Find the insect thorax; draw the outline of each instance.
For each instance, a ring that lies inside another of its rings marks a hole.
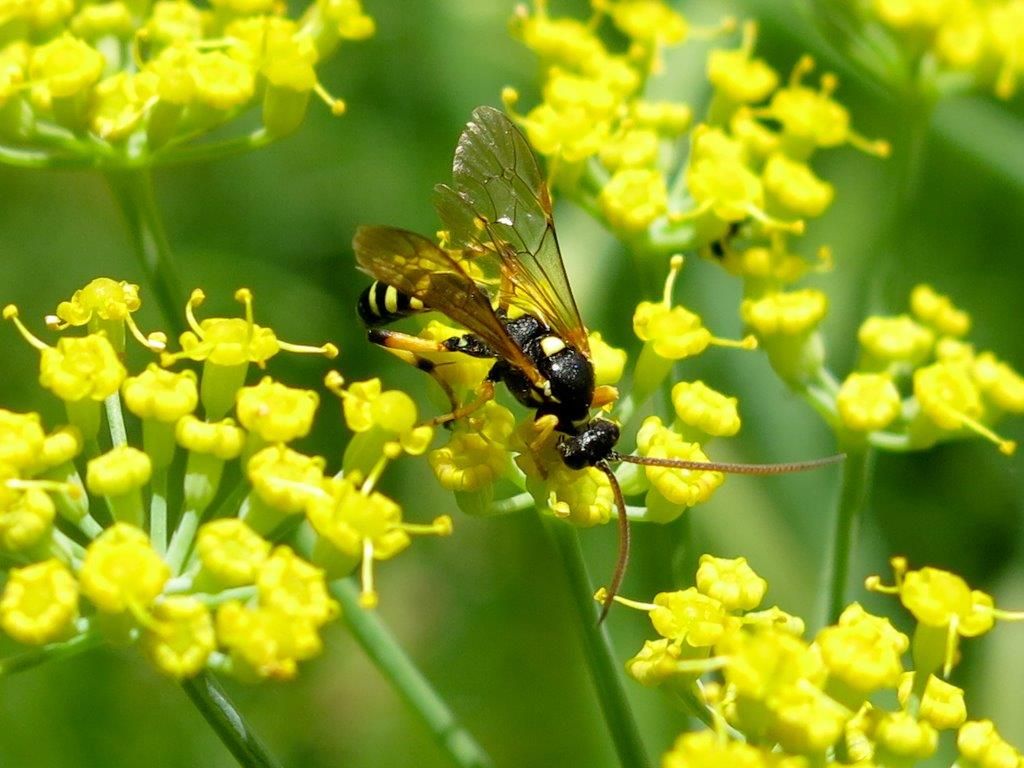
[[[508,332],[546,380],[546,387],[542,389],[533,384],[523,372],[508,364],[497,364],[495,373],[506,385],[511,393],[525,406],[537,410],[539,416],[553,414],[559,419],[557,430],[567,434],[576,434],[580,427],[587,423],[594,391],[594,375],[593,366],[580,350],[553,333],[550,328],[531,315],[524,315],[506,323]]]

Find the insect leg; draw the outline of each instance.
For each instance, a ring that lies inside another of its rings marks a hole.
[[[427,424],[435,426],[449,423],[467,416],[484,406],[489,401],[494,398],[495,392],[494,381],[486,377],[477,388],[475,398],[467,404],[453,408],[452,412],[432,418]]]
[[[442,341],[436,341],[382,328],[371,328],[367,333],[369,341],[383,347],[401,359],[427,373],[439,384],[447,396],[452,408],[450,412],[426,422],[432,425],[444,424],[466,416],[481,407],[494,396],[494,381],[490,376],[477,388],[475,400],[461,406],[449,384],[437,374],[438,363],[423,357],[422,353],[449,353],[456,352],[479,358],[495,357],[494,352],[476,336],[472,334],[451,337]]]

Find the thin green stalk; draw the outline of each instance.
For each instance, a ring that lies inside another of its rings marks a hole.
[[[588,574],[576,530],[570,524],[544,516],[544,524],[564,564],[588,667],[595,686],[602,712],[622,768],[644,768],[650,764],[623,685],[620,662],[615,656],[605,624],[598,625],[599,607],[593,596],[594,590]]]
[[[246,768],[280,768],[280,763],[270,754],[222,688],[217,680],[210,672],[204,671],[195,677],[181,682],[182,687],[192,702],[242,767]]]
[[[532,507],[535,505],[534,497],[530,493],[524,492],[508,498],[492,501],[488,507],[488,515],[492,515],[497,516],[519,512]]]
[[[168,165],[220,159],[229,156],[246,152],[263,147],[274,141],[276,137],[263,129],[259,129],[249,134],[215,142],[209,142],[169,149],[164,152],[158,152],[154,157],[154,162],[158,165]]]
[[[342,615],[357,642],[408,705],[420,716],[455,765],[465,768],[484,768],[492,765],[491,759],[471,735],[458,721],[448,706],[433,689],[398,644],[391,632],[375,613],[361,607],[359,601],[359,587],[349,578],[330,583],[331,594],[342,604]]]
[[[68,640],[43,646],[0,660],[0,676],[22,671],[32,668],[47,662],[72,657],[90,649],[102,643],[103,637],[98,631],[87,629]]]
[[[180,318],[186,296],[179,277],[156,203],[150,170],[145,168],[107,172],[106,178],[114,196],[125,216],[133,241],[137,257],[148,282],[155,294],[168,327],[176,334],[185,329]]]
[[[825,572],[826,579],[827,611],[825,617],[827,623],[835,623],[845,606],[851,556],[855,542],[861,515],[866,505],[869,492],[874,452],[872,448],[862,445],[852,446],[843,446],[847,457],[843,464],[843,473],[838,510],[831,549]]]
[[[166,550],[168,542],[167,537],[167,502],[168,470],[165,466],[154,470],[151,479],[151,485],[152,493],[150,501],[149,521],[150,537],[154,549],[162,556]]]
[[[116,391],[104,400],[104,405],[107,417],[108,426],[113,447],[119,447],[127,444],[127,436],[119,392]]]

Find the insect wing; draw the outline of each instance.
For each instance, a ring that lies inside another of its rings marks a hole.
[[[493,250],[502,263],[505,290],[511,302],[540,317],[563,337],[589,356],[587,337],[562,262],[553,221],[550,195],[536,160],[524,136],[501,111],[488,107],[479,107],[460,137],[453,163],[454,188],[439,185],[435,190],[435,204],[455,246],[479,252]]]
[[[353,249],[360,269],[376,279],[422,301],[426,307],[440,312],[478,336],[502,358],[521,370],[533,381],[540,383],[543,378],[506,330],[492,308],[489,296],[466,272],[458,262],[427,238],[412,232],[395,228],[378,226],[361,226],[353,238]]]

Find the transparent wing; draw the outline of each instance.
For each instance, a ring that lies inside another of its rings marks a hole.
[[[435,189],[435,204],[454,245],[478,253],[493,252],[502,263],[503,289],[511,303],[540,317],[560,335],[589,356],[587,338],[563,265],[553,221],[551,198],[536,160],[522,132],[500,111],[489,106],[476,109],[459,139],[453,163],[453,187],[439,185]]]
[[[492,308],[490,298],[484,289],[471,278],[457,261],[427,238],[409,231],[383,226],[363,226],[358,228],[353,239],[353,247],[359,268],[374,278],[422,301],[424,305],[445,315],[478,336],[502,358],[521,370],[533,381],[541,383],[543,378],[529,359],[510,336]]]

